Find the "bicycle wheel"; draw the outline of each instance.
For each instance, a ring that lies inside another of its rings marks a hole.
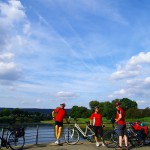
[[[106,131],[103,136],[103,142],[106,147],[111,148],[115,148],[117,146],[118,142],[118,134],[116,132],[112,131]]]
[[[131,137],[129,140],[129,141],[133,147],[142,147],[144,144],[144,140],[136,138],[137,137]]]
[[[24,136],[18,137],[16,137],[14,132],[10,132],[12,133],[9,135],[8,141],[9,145],[12,150],[20,150],[24,147],[25,141],[25,137]]]
[[[80,136],[79,138],[79,134],[77,130],[73,129],[68,129],[65,134],[65,141],[69,144],[73,145],[77,143],[78,143]]]

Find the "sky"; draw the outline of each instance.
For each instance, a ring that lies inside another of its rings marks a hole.
[[[27,108],[55,108],[61,103],[66,103],[66,108],[70,108],[75,105],[89,107],[89,102],[93,100],[97,100],[101,102],[107,101],[111,101],[115,99],[128,98],[137,102],[139,108],[143,108],[150,107],[149,101],[150,97],[150,9],[150,1],[148,0],[96,0],[7,0],[0,0],[0,107]]]

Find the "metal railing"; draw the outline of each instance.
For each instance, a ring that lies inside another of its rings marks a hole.
[[[25,144],[35,144],[50,143],[55,141],[56,140],[55,137],[54,128],[54,124],[46,124],[42,123],[38,124],[34,123],[29,124],[30,123],[26,124],[20,124],[22,125],[20,126],[25,128]],[[0,124],[0,134],[1,136],[2,129],[6,127],[10,127],[9,126],[8,124]],[[66,131],[67,127],[65,127],[65,124],[64,126],[61,137],[61,140],[63,143],[64,139],[64,132]],[[106,127],[105,130],[107,130]]]

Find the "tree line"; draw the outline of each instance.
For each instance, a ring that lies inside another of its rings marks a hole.
[[[81,106],[73,106],[70,112],[70,117],[75,118],[88,118],[93,111],[95,106],[98,106],[103,117],[106,117],[106,119],[111,119],[109,118],[115,117],[116,113],[115,103],[118,102],[120,102],[125,111],[126,115],[126,118],[130,119],[148,117],[150,116],[150,108],[148,107],[144,109],[138,109],[138,105],[137,105],[136,101],[131,100],[127,98],[123,98],[121,99],[117,99],[110,101],[101,102],[96,100],[90,101],[89,105],[90,109],[85,108],[87,107]]]
[[[45,120],[49,120],[51,116],[50,114],[43,114],[39,112],[32,112],[24,111],[18,108],[14,108],[12,111],[7,108],[5,108],[1,110],[0,113],[0,123],[7,123],[12,124],[17,122],[22,123],[27,123],[31,122],[32,123],[39,122]]]

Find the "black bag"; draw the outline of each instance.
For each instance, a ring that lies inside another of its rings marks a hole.
[[[21,137],[25,135],[25,133],[24,128],[19,128],[15,130],[15,136],[17,137]]]

